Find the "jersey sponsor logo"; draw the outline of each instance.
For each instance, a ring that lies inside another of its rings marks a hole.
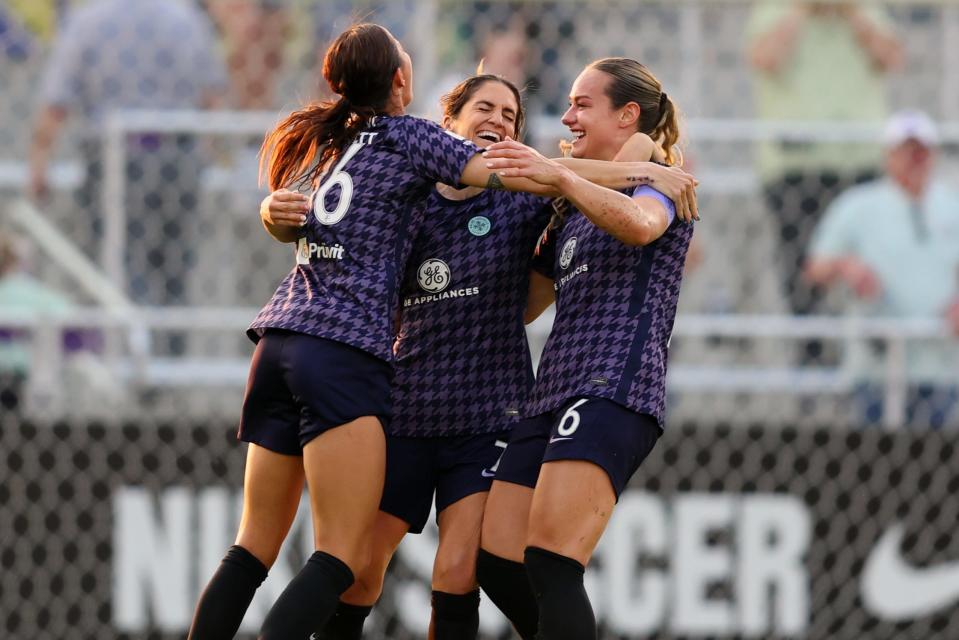
[[[472,235],[479,237],[485,236],[491,230],[491,222],[486,216],[475,216],[468,221],[468,229]]]
[[[561,252],[559,262],[561,268],[566,269],[569,267],[573,259],[574,254],[577,242],[577,238],[575,236],[568,239],[563,246]]]
[[[567,284],[576,277],[582,274],[588,272],[588,264],[582,264],[577,267],[571,272],[554,282],[554,290],[557,291]]]
[[[312,258],[328,260],[344,260],[344,247],[338,243],[331,246],[330,245],[308,242],[306,238],[299,238],[296,254],[296,263],[299,265],[305,265],[309,264]]]
[[[572,440],[574,438],[572,437],[551,437],[548,444],[552,444],[557,442],[564,441]]]
[[[887,530],[873,549],[864,566],[861,585],[863,601],[867,609],[884,621],[898,622],[923,617],[949,606],[959,600],[959,561],[923,568],[914,568],[902,558],[901,548],[904,526],[897,523]]]
[[[413,296],[405,298],[403,304],[405,308],[416,306],[423,304],[436,302],[453,298],[458,298],[478,295],[481,290],[477,287],[469,287],[471,288],[452,289],[444,291],[440,293],[422,296]]]
[[[417,271],[417,277],[420,288],[430,293],[436,293],[441,292],[447,288],[451,279],[451,274],[448,266],[444,261],[437,259],[428,259],[421,264]]]

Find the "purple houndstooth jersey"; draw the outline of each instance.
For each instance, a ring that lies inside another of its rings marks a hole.
[[[666,232],[654,242],[644,247],[626,245],[592,224],[585,216],[572,209],[562,229],[553,237],[552,252],[545,252],[541,257],[555,254],[543,274],[554,277],[557,299],[556,318],[542,358],[526,413],[532,416],[555,410],[575,396],[591,396],[609,399],[640,413],[650,414],[663,426],[668,345],[676,312],[686,253],[692,236],[692,227],[675,218],[675,210],[672,202],[648,186],[635,188],[633,195],[650,195],[663,202],[673,219]]]
[[[445,131],[433,122],[409,116],[388,117],[378,116],[340,156],[332,169],[324,173],[313,196],[313,215],[309,215],[296,248],[296,265],[252,323],[248,333],[255,341],[268,328],[284,329],[346,343],[385,360],[392,361],[393,323],[402,271],[423,212],[423,203],[436,181],[457,185],[463,170],[479,149],[473,143]]]
[[[402,320],[395,345],[396,369],[393,390],[393,416],[389,431],[392,435],[425,437],[488,433],[508,430],[516,420],[534,380],[523,321],[528,291],[528,275],[534,247],[551,214],[550,200],[520,193],[487,190],[467,200],[452,201],[434,192],[428,202],[424,221],[414,245],[401,288]]]

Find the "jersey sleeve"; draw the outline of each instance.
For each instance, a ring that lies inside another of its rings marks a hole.
[[[401,132],[404,138],[406,154],[414,173],[430,180],[454,186],[459,185],[463,171],[470,160],[481,151],[475,144],[449,131],[430,121],[418,118],[409,118]]]
[[[643,185],[634,189],[632,196],[633,198],[640,197],[651,197],[657,200],[663,204],[667,213],[668,226],[674,222],[676,215],[675,205],[671,199],[647,185]]]
[[[529,267],[534,271],[550,279],[555,279],[555,246],[558,233],[555,229],[547,228],[540,237],[536,247]]]

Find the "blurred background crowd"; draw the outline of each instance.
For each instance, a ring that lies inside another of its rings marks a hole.
[[[530,114],[527,142],[555,156],[568,88],[584,64],[598,57],[623,54],[647,64],[686,113],[685,165],[700,178],[700,214],[672,349],[672,415],[747,423],[799,423],[939,427],[959,425],[959,76],[947,61],[959,59],[959,6],[929,0],[891,3],[839,0],[503,2],[436,0],[5,0],[0,3],[0,399],[5,415],[233,415],[237,410],[251,347],[241,331],[293,262],[292,252],[270,241],[258,226],[257,153],[263,133],[280,115],[324,94],[317,68],[328,40],[356,18],[381,22],[403,41],[415,61],[415,114],[436,117],[439,97],[478,66],[524,85]],[[549,318],[530,329],[534,344],[542,346]]]

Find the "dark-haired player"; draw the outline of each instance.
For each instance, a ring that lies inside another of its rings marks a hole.
[[[401,288],[401,320],[395,349],[395,367],[393,417],[387,429],[387,470],[384,496],[375,528],[371,562],[344,596],[335,616],[316,637],[320,640],[360,639],[364,620],[380,594],[386,566],[405,533],[423,531],[435,495],[441,537],[433,572],[433,616],[431,638],[466,640],[477,635],[479,594],[476,588],[475,563],[485,498],[509,432],[533,381],[523,323],[530,260],[535,243],[552,212],[549,200],[527,194],[439,185],[424,204],[425,213]],[[462,82],[444,97],[444,126],[481,146],[518,135],[523,123],[523,106],[517,88],[499,76],[477,75]],[[283,212],[279,195],[265,203],[278,214]]]
[[[479,568],[480,584],[512,621],[525,640],[586,640],[596,637],[595,619],[583,583],[584,569],[607,524],[620,492],[656,443],[663,427],[667,352],[692,228],[676,217],[674,202],[645,185],[626,195],[594,187],[554,164],[552,173],[543,168],[553,163],[508,142],[492,146],[489,157],[507,156],[496,164],[539,173],[537,179],[557,188],[572,204],[567,216],[551,230],[548,247],[541,247],[539,270],[553,281],[558,309],[523,422],[515,428],[499,466],[485,512]],[[572,85],[571,104],[563,119],[573,134],[573,157],[612,158],[637,130],[662,143],[669,163],[679,134],[675,106],[646,67],[630,59],[613,58],[593,62]],[[591,214],[600,208],[608,214],[601,223]]]
[[[250,443],[244,485],[244,506],[237,538],[200,598],[190,634],[193,639],[232,638],[291,525],[305,480],[309,491],[316,551],[267,614],[260,636],[263,640],[302,638],[322,626],[369,557],[370,538],[382,492],[385,462],[384,426],[389,420],[393,315],[400,278],[421,203],[436,182],[544,190],[542,186],[508,177],[509,171],[492,173],[472,142],[451,135],[435,124],[403,114],[412,97],[412,63],[398,41],[379,25],[358,24],[341,33],[326,53],[322,73],[339,100],[311,105],[289,115],[264,142],[264,159],[271,189],[307,183],[313,187],[312,213],[300,228],[265,222],[276,238],[297,243],[297,264],[251,325],[250,334],[257,341],[241,417],[240,438]],[[642,174],[642,167],[624,165],[614,182]],[[591,168],[597,178],[608,181],[611,171]]]

